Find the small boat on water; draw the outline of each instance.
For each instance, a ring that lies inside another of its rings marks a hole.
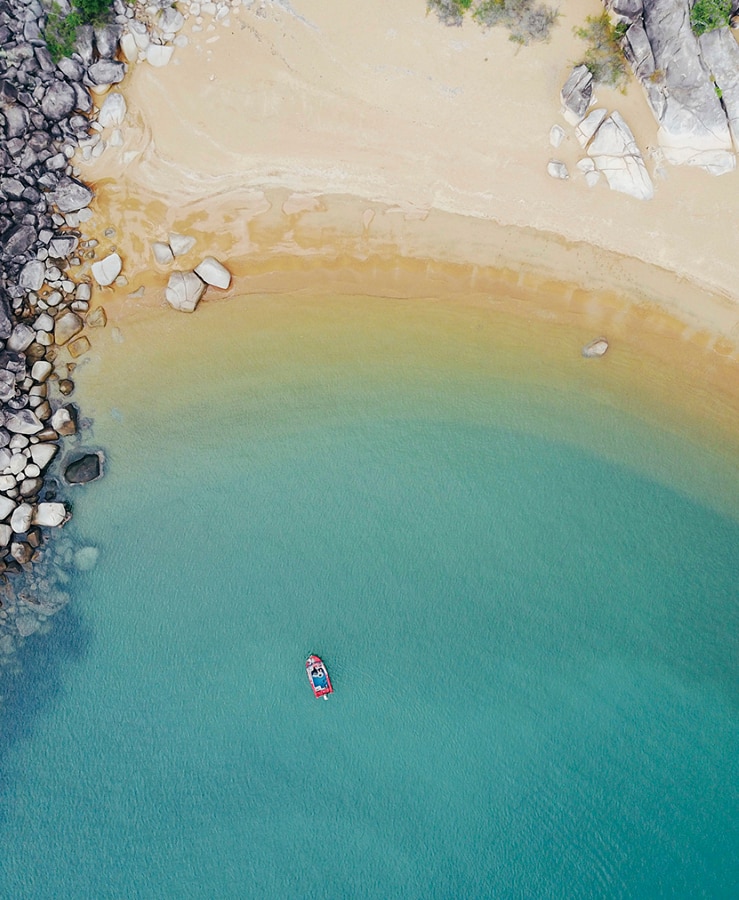
[[[310,655],[306,661],[306,670],[309,682],[316,697],[323,697],[325,700],[333,690],[327,670],[321,658],[315,655]]]

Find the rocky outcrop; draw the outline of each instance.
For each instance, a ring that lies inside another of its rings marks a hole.
[[[611,189],[628,194],[638,199],[652,199],[654,191],[652,183],[640,152],[630,129],[619,113],[614,111],[611,115],[603,119],[587,149],[587,153],[592,159],[598,171],[604,175]]]
[[[666,160],[671,163],[699,166],[714,174],[722,174],[735,168],[736,160],[730,125],[736,123],[736,40],[727,28],[696,38],[690,23],[690,5],[688,0],[606,0],[608,6],[619,20],[628,24],[624,45],[624,50],[642,86],[659,126],[658,139]],[[733,109],[728,115],[722,100],[723,89],[719,77],[725,82]]]

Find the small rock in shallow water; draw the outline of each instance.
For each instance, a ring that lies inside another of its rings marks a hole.
[[[600,338],[592,341],[585,345],[582,349],[582,356],[585,358],[598,358],[603,356],[607,351],[609,346],[608,341],[604,338]]]
[[[99,551],[97,547],[90,546],[79,549],[74,555],[74,567],[80,571],[88,571],[94,568],[97,563],[99,556]]]
[[[88,453],[74,460],[65,467],[64,474],[66,481],[71,484],[84,484],[95,480],[101,477],[103,473],[102,468],[102,455],[99,453]]]

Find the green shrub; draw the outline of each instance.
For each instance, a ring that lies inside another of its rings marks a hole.
[[[522,44],[527,44],[531,41],[545,41],[549,38],[551,29],[558,17],[558,11],[542,4],[538,4],[533,0],[484,0],[476,7],[473,16],[483,27],[492,27],[500,23],[510,31],[510,40]]]
[[[56,64],[63,57],[71,55],[73,51],[77,27],[83,22],[79,14],[73,13],[64,16],[58,3],[52,3],[51,9],[48,15],[46,25],[43,32],[43,36],[52,59]]]
[[[696,0],[691,10],[690,18],[692,28],[696,35],[701,35],[712,30],[729,25],[732,11],[732,0]]]
[[[596,81],[607,86],[623,89],[628,81],[629,70],[622,46],[622,42],[628,28],[626,23],[613,24],[608,13],[604,11],[601,15],[594,17],[586,17],[586,26],[573,29],[576,35],[589,43],[589,47],[580,63],[588,68]]]
[[[427,0],[427,10],[435,13],[441,22],[447,25],[461,26],[466,11],[473,9],[472,16],[483,27],[488,28],[499,24],[508,29],[510,33],[510,39],[518,43],[527,44],[532,40],[537,41],[547,40],[552,26],[559,14],[553,9],[533,0]]]
[[[446,25],[457,26],[461,26],[465,12],[471,7],[473,0],[427,0],[427,11],[434,12],[442,23]]]
[[[43,32],[43,36],[53,61],[58,62],[62,57],[70,56],[74,50],[77,28],[83,24],[103,24],[109,17],[112,6],[112,0],[73,0],[73,11],[64,16],[58,3],[53,2]]]

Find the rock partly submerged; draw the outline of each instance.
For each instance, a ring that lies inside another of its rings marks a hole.
[[[171,274],[165,292],[165,298],[172,307],[182,312],[193,312],[199,303],[206,286],[204,282],[193,272],[176,271]]]

